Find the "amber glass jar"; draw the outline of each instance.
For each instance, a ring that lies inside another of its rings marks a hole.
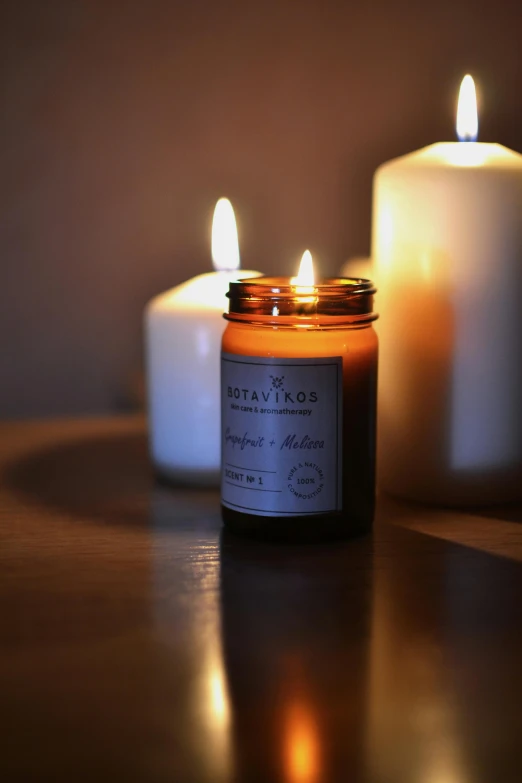
[[[374,287],[370,281],[358,279],[329,279],[310,288],[296,287],[288,278],[264,277],[230,284],[228,322],[222,341],[222,514],[225,526],[233,531],[264,538],[282,540],[325,540],[358,535],[370,531],[374,515],[377,360],[377,337],[372,327]]]

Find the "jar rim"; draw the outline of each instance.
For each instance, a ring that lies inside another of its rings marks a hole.
[[[289,277],[262,276],[230,282],[227,296],[229,300],[229,310],[225,317],[233,320],[234,315],[261,316],[293,316],[297,318],[316,316],[344,316],[360,323],[367,320],[374,320],[378,317],[373,311],[373,297],[376,291],[372,281],[364,278],[350,278],[336,277],[323,279],[312,287],[297,286]]]

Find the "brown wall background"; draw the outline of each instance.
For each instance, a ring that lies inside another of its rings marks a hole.
[[[79,413],[123,409],[135,403],[135,380],[141,364],[141,311],[150,296],[210,267],[210,218],[216,198],[227,194],[234,203],[239,222],[243,266],[292,273],[303,249],[310,246],[324,273],[336,272],[345,258],[369,251],[371,177],[379,163],[434,141],[453,138],[456,94],[462,75],[469,70],[476,77],[482,95],[481,141],[497,141],[522,151],[522,57],[520,51],[522,16],[519,0],[442,0],[438,2],[301,0],[149,2],[83,0],[4,0],[0,9],[1,110],[0,125],[0,371],[0,415],[5,417]]]

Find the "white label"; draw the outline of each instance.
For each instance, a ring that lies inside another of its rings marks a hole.
[[[342,464],[342,357],[296,359],[253,357],[222,353],[221,389],[222,405],[222,501],[225,506],[246,513],[267,516],[297,516],[340,511],[342,500],[341,474]]]

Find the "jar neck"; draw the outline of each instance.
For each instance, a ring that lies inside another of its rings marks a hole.
[[[376,290],[370,280],[347,278],[332,278],[324,280],[313,286],[305,287],[292,284],[289,278],[277,277],[260,277],[254,279],[232,282],[229,287],[229,312],[224,317],[232,321],[270,326],[312,328],[338,328],[342,326],[362,326],[376,319],[378,315],[373,312],[373,296]]]
[[[223,317],[228,321],[237,325],[262,327],[282,329],[304,332],[308,330],[318,329],[326,330],[366,328],[378,318],[378,314],[348,318],[344,316],[321,316],[301,317],[297,318],[293,316],[276,316],[250,315],[225,313]]]

